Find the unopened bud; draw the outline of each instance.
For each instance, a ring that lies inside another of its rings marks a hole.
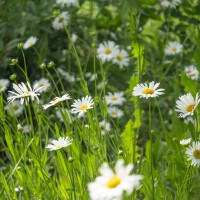
[[[17,48],[19,49],[23,49],[23,43],[19,43],[18,45],[17,43]]]
[[[15,79],[16,81],[16,76],[17,78],[16,74],[12,74],[11,76],[10,74],[10,78],[9,76],[10,80],[14,81]]]
[[[21,124],[17,124],[17,130],[18,132],[22,132],[23,130],[23,126],[22,128]]]

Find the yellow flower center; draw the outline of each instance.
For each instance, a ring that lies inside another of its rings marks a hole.
[[[153,94],[154,92],[154,90],[150,88],[147,88],[143,90],[142,93],[145,94]]]
[[[111,177],[106,184],[106,187],[110,188],[114,188],[121,183],[121,179],[116,175],[115,175]]]
[[[200,159],[200,150],[199,149],[195,149],[197,150],[194,150],[193,154],[196,159]]]
[[[176,46],[175,48],[174,46],[171,50],[172,52],[176,52],[177,50]]]
[[[4,87],[2,86],[4,85],[0,84],[0,89]]]
[[[26,92],[20,96],[22,97],[20,98],[25,98],[31,96],[31,93],[28,91]]]
[[[187,112],[190,112],[194,109],[195,105],[196,104],[192,104],[190,105],[186,108]]]
[[[59,97],[54,97],[50,102],[51,104],[55,104],[59,102]]]
[[[89,107],[86,105],[82,105],[80,109],[83,111],[87,109]]]
[[[110,49],[106,49],[105,52],[105,54],[110,54],[111,52],[111,50]]]
[[[114,116],[118,115],[117,114],[117,112],[113,111],[111,114]]]
[[[115,101],[119,98],[115,97],[110,98],[114,101]]]
[[[16,105],[11,108],[15,111],[16,111],[20,108],[18,107],[20,106]]]
[[[39,86],[42,87],[45,85],[42,83],[40,83]]]
[[[60,145],[56,145],[56,147],[54,148],[59,149],[63,147]]]
[[[188,71],[187,74],[189,77],[195,76],[196,74],[190,71]]]
[[[116,59],[119,61],[122,61],[122,57],[118,55],[117,57],[116,55]]]

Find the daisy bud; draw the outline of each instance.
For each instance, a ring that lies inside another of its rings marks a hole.
[[[55,18],[59,16],[60,15],[60,11],[59,10],[55,10],[53,13],[53,18]]]
[[[10,80],[14,81],[15,79],[16,81],[16,76],[17,78],[16,74],[12,74],[11,76],[10,74],[10,78],[9,76]]]
[[[21,124],[17,124],[17,131],[21,133],[23,130],[23,126],[22,128]]]
[[[73,157],[69,157],[68,160],[69,162],[73,162],[74,161]]]
[[[16,58],[17,59],[12,59],[11,64],[9,64],[13,66],[18,64],[18,59]]]
[[[53,61],[50,61],[48,64],[49,69],[50,68],[53,68],[55,65]]]
[[[17,43],[17,48],[19,49],[23,49],[23,43],[19,43],[18,45]]]
[[[46,64],[45,63],[41,63],[43,64],[40,64],[39,68],[40,66],[40,69],[45,69],[46,68]]]

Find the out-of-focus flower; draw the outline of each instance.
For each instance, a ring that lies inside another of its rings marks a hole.
[[[193,65],[190,66],[185,68],[185,72],[188,78],[191,78],[193,80],[198,80],[199,76],[199,72],[195,66]]]
[[[33,46],[33,44],[34,46],[38,39],[37,38],[37,37],[31,36],[31,38],[30,36],[24,44],[23,47],[25,49],[27,49]]]
[[[8,114],[12,116],[17,115],[18,116],[22,114],[23,112],[24,107],[21,105],[19,100],[16,100],[16,101],[9,103],[11,104],[6,105],[4,109],[8,111],[6,112],[10,113]]]
[[[27,125],[29,124],[23,126],[23,133],[29,133],[33,130],[32,129],[31,125]]]
[[[17,186],[19,187],[15,187],[15,191],[18,192],[23,190],[23,187],[21,186]]]
[[[164,7],[175,8],[181,3],[181,0],[160,0],[160,5]]]
[[[111,124],[108,122],[104,120],[100,122],[99,121],[99,125],[101,128],[101,134],[104,135],[111,130]]]
[[[116,92],[113,94],[109,92],[108,95],[105,96],[107,104],[112,106],[113,105],[121,105],[127,100],[123,97],[124,93],[125,92]]]
[[[190,146],[186,149],[186,153],[188,157],[187,160],[190,161],[191,161],[191,165],[199,167],[200,165],[200,142],[193,142],[191,146]]]
[[[7,88],[10,82],[8,79],[0,79],[0,92],[4,92]]]
[[[69,74],[69,73],[64,71],[62,68],[58,68],[57,71],[61,74],[62,78],[63,76],[65,80],[69,82],[74,82],[75,81],[75,77],[71,74]]]
[[[44,78],[42,78],[39,80],[34,82],[34,86],[37,85],[40,87],[42,87],[42,88],[40,91],[39,89],[39,93],[46,91],[47,89],[51,87],[51,85],[48,79]]]
[[[180,144],[184,146],[186,146],[193,140],[190,138],[186,139],[184,139],[180,140]]]
[[[121,50],[120,49],[116,50],[113,54],[113,60],[112,58],[113,63],[118,64],[120,68],[127,67],[129,64],[129,57],[128,53],[124,50]]]
[[[62,7],[67,6],[68,7],[72,5],[78,5],[78,0],[56,0],[56,3],[61,5]]]
[[[63,108],[61,108],[56,111],[56,115],[57,115],[61,122],[65,122],[66,120],[67,117],[68,119],[70,124],[72,121],[70,114],[71,113],[67,110],[69,109]]]
[[[178,43],[180,42],[174,41],[170,41],[168,45],[165,49],[165,53],[168,55],[173,55],[178,54],[182,52],[182,47],[183,49],[182,44]]]
[[[70,19],[70,17],[67,11],[60,13],[60,15],[55,18],[52,23],[52,27],[56,30],[60,30],[64,28],[64,26],[67,26]]]
[[[124,116],[124,112],[120,109],[116,107],[109,107],[108,109],[108,113],[111,117],[116,118],[122,118],[120,117]]]

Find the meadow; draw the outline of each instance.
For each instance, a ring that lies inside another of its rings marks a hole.
[[[0,7],[0,125],[0,200],[139,200],[198,200],[200,187],[200,104],[199,81],[200,59],[200,5],[199,0],[45,0],[0,0]]]

